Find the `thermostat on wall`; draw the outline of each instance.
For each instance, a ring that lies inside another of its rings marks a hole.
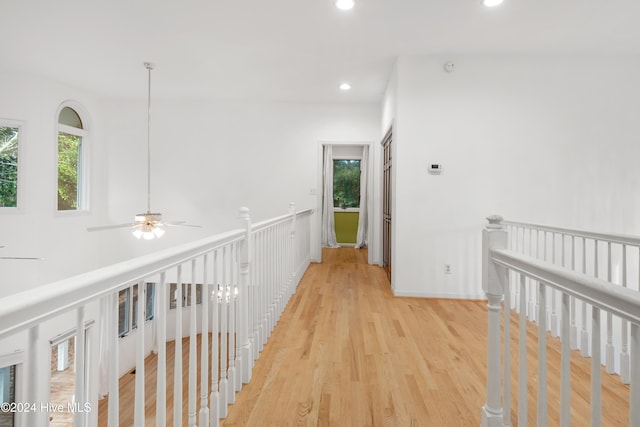
[[[442,172],[442,164],[430,163],[428,167],[428,170],[430,174],[441,174]]]

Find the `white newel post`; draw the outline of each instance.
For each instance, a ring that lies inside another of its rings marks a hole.
[[[501,404],[500,371],[500,320],[501,302],[503,295],[501,280],[505,270],[497,266],[491,260],[490,250],[507,247],[507,233],[504,229],[502,223],[503,218],[497,214],[487,218],[489,223],[483,231],[483,247],[482,251],[483,261],[482,285],[488,300],[488,330],[487,353],[487,400],[482,409],[481,422],[481,427],[501,427],[503,422],[503,412]]]
[[[252,348],[249,338],[249,283],[251,263],[250,255],[251,253],[251,221],[248,208],[244,207],[240,209],[240,219],[244,222],[245,230],[245,238],[241,245],[239,267],[239,322],[238,329],[240,345],[241,350],[238,356],[238,366],[240,370],[239,376],[244,384],[250,383],[253,365]]]

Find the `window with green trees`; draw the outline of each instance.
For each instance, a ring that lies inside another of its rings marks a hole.
[[[4,126],[0,122],[0,207],[17,207],[18,189],[18,167],[19,127],[13,126]]]
[[[58,211],[64,211],[83,209],[82,175],[83,157],[83,137],[86,135],[81,118],[75,110],[69,107],[63,107],[60,113],[58,123],[58,157],[57,161],[58,165],[57,175],[58,185]]]
[[[333,189],[334,203],[334,207],[347,208],[358,208],[360,203],[360,160],[352,159],[346,160],[334,160],[334,169],[333,173],[334,185]]]

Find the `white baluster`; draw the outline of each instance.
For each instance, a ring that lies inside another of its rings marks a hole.
[[[535,309],[536,317],[536,321],[539,322],[541,321],[540,317],[542,312],[543,317],[547,317],[543,315],[545,314],[545,310],[540,311],[540,305],[541,303],[539,297],[539,291],[536,300]],[[540,230],[536,230],[536,259],[540,259]],[[539,288],[540,284],[538,283],[537,285],[539,290]],[[536,285],[534,285],[534,288],[536,288]]]
[[[254,235],[254,268],[252,269],[254,273],[253,285],[254,295],[254,344],[253,346],[254,360],[259,359],[259,353],[261,350],[261,342],[262,306],[261,291],[264,285],[263,276],[262,256],[263,254],[262,247],[261,232],[256,232]]]
[[[605,350],[605,359],[606,369],[607,373],[611,374],[615,373],[614,365],[615,351],[613,343],[613,317],[611,312],[607,312],[607,342]],[[611,242],[607,242],[607,279],[609,283],[613,283],[612,278],[612,263]]]
[[[290,255],[289,259],[290,265],[289,269],[290,273],[290,277],[289,281],[290,283],[289,294],[287,299],[287,303],[295,292],[297,284],[296,275],[296,253],[297,255],[296,244],[297,223],[296,204],[294,203],[290,203],[290,212],[293,216],[291,226],[289,252],[290,250]]]
[[[630,343],[631,363],[630,394],[629,401],[630,411],[629,426],[634,427],[640,427],[640,326],[636,324],[631,324],[631,339]]]
[[[556,291],[552,288],[550,289],[551,295],[551,314],[550,318],[551,328],[551,333],[553,337],[559,337],[559,322],[556,305],[557,305],[556,296]],[[555,233],[552,233],[552,264],[556,264],[556,242]],[[562,244],[562,264],[564,268],[564,244]],[[564,242],[563,236],[561,236],[563,239]]]
[[[629,338],[628,337],[629,333],[628,328],[628,321],[624,319],[621,319],[621,329],[622,341],[620,357],[621,380],[623,384],[630,384],[630,361],[628,345]],[[626,250],[627,246],[623,244],[622,249],[622,286],[626,288],[627,286],[627,254]],[[638,265],[640,266],[640,261]]]
[[[273,227],[268,230],[268,236],[267,240],[269,244],[270,249],[268,253],[268,265],[267,263],[269,274],[269,289],[268,304],[269,304],[267,332],[266,338],[270,337],[270,336],[275,324],[274,317],[275,319],[275,302],[277,274],[275,266],[277,246],[276,242],[277,236]]]
[[[521,286],[520,299],[519,328],[519,352],[518,375],[518,426],[526,426],[528,417],[528,396],[527,383],[528,379],[527,370],[527,342],[526,295],[526,279],[524,275],[520,275],[520,288]]]
[[[261,231],[259,235],[259,245],[260,275],[258,281],[257,295],[258,297],[258,316],[259,322],[258,327],[258,345],[256,349],[256,361],[259,356],[259,354],[263,349],[265,342],[266,324],[267,318],[266,303],[267,281],[266,258],[267,250],[266,245],[265,232]]]
[[[600,309],[594,306],[592,308],[592,332],[591,387],[591,426],[601,426],[601,340]]]
[[[503,289],[501,282],[505,270],[492,262],[490,251],[494,248],[505,248],[507,244],[507,237],[501,223],[503,217],[497,216],[488,217],[489,223],[483,231],[483,266],[482,285],[488,300],[488,330],[487,353],[487,399],[481,413],[481,422],[483,427],[502,427],[503,417],[500,395],[500,314]]]
[[[226,418],[228,411],[228,382],[227,378],[228,360],[227,340],[229,336],[227,322],[227,313],[226,292],[228,284],[228,271],[227,262],[228,264],[227,246],[224,246],[222,254],[222,271],[223,283],[221,288],[222,298],[220,305],[220,380],[219,384],[220,400],[220,418]]]
[[[206,297],[212,298],[211,329],[212,333],[211,352],[211,385],[210,408],[211,406],[209,421],[210,419],[209,427],[215,427],[219,426],[219,420],[221,417],[220,404],[220,395],[218,390],[219,360],[219,342],[220,338],[218,290],[220,281],[218,263],[218,251],[215,250],[213,260],[213,294]]]
[[[279,249],[280,237],[279,228],[277,225],[273,227],[273,244],[274,250],[272,258],[273,274],[272,312],[271,323],[270,325],[269,336],[270,337],[276,325],[278,313],[278,297],[280,285],[279,264],[280,256]]]
[[[40,327],[39,324],[32,327],[28,330],[27,379],[26,402],[38,403],[43,401],[40,397],[40,391],[39,380],[43,372],[39,365],[38,360],[40,337]],[[30,426],[37,426],[46,425],[42,422],[48,413],[44,411],[25,412],[25,425]]]
[[[167,294],[167,290],[165,286],[166,278],[165,272],[162,272],[156,289],[157,301],[155,315],[157,323],[158,356],[157,365],[157,378],[156,401],[156,425],[162,426],[166,425],[166,397],[166,321],[167,303],[166,298]]]
[[[560,419],[560,423],[561,427],[569,427],[571,424],[571,403],[570,396],[571,392],[570,383],[570,321],[570,299],[568,294],[562,293],[561,335],[561,389],[560,406],[561,410]]]
[[[587,328],[587,315],[588,305],[584,300],[582,303],[582,316],[581,339],[581,354],[584,358],[589,356],[589,338]],[[583,236],[582,241],[582,273],[586,275],[586,240]]]
[[[284,251],[285,240],[284,235],[285,224],[280,224],[277,226],[278,244],[278,251],[279,255],[276,261],[276,266],[278,275],[277,282],[278,288],[276,302],[277,300],[276,309],[276,314],[274,328],[277,323],[283,310],[283,297],[286,286],[283,269],[283,265],[286,258]]]
[[[145,358],[145,335],[144,331],[145,321],[144,317],[145,299],[145,283],[141,280],[137,285],[138,289],[137,312],[136,350],[135,400],[134,421],[134,426],[145,426],[145,370],[144,366]]]
[[[515,272],[510,272],[511,277],[510,279],[510,283],[513,283],[514,287],[512,308],[516,313],[520,313],[520,307],[519,303],[520,299],[520,288],[518,280],[519,275]],[[512,236],[512,240],[511,247],[514,251],[519,252],[519,244],[518,232],[519,228],[515,226],[511,226],[508,230],[509,236]]]
[[[571,340],[570,347],[574,350],[578,349],[578,331],[576,321],[576,300],[574,297],[570,297],[570,334]],[[571,270],[574,271],[576,270],[575,263],[575,236],[571,235]]]
[[[83,408],[86,401],[85,360],[86,356],[85,351],[85,306],[77,307],[75,347],[75,401],[79,408]],[[86,426],[86,413],[82,410],[77,410],[74,414],[74,426]]]
[[[250,321],[251,304],[250,303],[252,294],[249,289],[251,285],[250,280],[251,259],[250,257],[252,249],[251,220],[249,214],[249,209],[243,207],[240,211],[240,218],[243,220],[245,228],[245,236],[240,250],[239,269],[239,299],[238,303],[239,307],[239,314],[238,343],[240,347],[238,355],[240,373],[239,378],[243,384],[250,383],[253,365],[252,349],[252,345],[250,337],[250,332],[253,328]]]
[[[107,316],[111,320],[111,325],[107,329],[110,331],[109,336],[109,384],[108,407],[108,427],[119,427],[119,342],[118,338],[119,332],[119,292],[115,291],[111,296],[110,301],[110,306],[111,316]]]
[[[197,304],[196,261],[194,258],[191,263],[190,304],[189,319],[190,317],[189,355],[188,378],[188,427],[195,427],[197,420],[196,404],[197,396]]]
[[[230,248],[230,284],[228,290],[228,298],[227,302],[228,308],[228,344],[229,362],[227,371],[228,383],[228,404],[232,404],[235,403],[236,382],[235,353],[235,336],[236,332],[235,325],[235,295],[234,290],[236,282],[235,272],[236,272],[237,261],[235,255],[236,244],[234,243]]]
[[[504,417],[503,426],[509,426],[511,418],[511,351],[510,347],[511,341],[511,335],[510,328],[511,324],[510,317],[511,311],[509,306],[509,302],[511,299],[511,295],[509,283],[509,271],[505,269],[502,273],[504,276],[504,318],[503,323],[504,327],[503,364],[503,387],[504,391],[503,396],[503,419]]]
[[[183,300],[182,283],[182,265],[177,265],[177,279],[175,295],[176,304],[175,337],[174,386],[174,414],[173,421],[174,427],[182,427],[182,391],[183,387],[182,374],[182,304]]]
[[[544,283],[538,283],[538,290],[539,312],[538,319],[538,383],[537,406],[537,423],[538,427],[543,427],[547,425],[547,373],[546,366],[547,362],[546,339],[546,318],[545,314],[546,300],[546,287]]]
[[[210,298],[208,274],[208,266],[209,262],[208,253],[203,256],[203,279],[201,295],[202,300],[201,327],[201,354],[200,369],[201,373],[200,384],[200,405],[199,420],[200,426],[205,427],[209,425],[209,405],[208,396],[209,392],[208,383],[209,365],[208,361],[209,355],[209,308]]]
[[[277,309],[276,324],[279,319],[284,309],[284,295],[286,291],[286,281],[284,267],[286,258],[285,247],[287,239],[285,223],[278,225],[278,235],[279,251],[280,255],[277,260],[278,274],[278,284],[279,288],[277,300]]]
[[[535,322],[536,318],[535,302],[534,301],[535,287],[532,280],[528,278],[529,286],[529,299],[528,316],[530,321]],[[533,229],[529,229],[529,255],[534,257],[533,246]]]

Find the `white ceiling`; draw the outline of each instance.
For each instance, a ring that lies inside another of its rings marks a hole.
[[[146,93],[146,71],[141,63],[148,60],[156,64],[153,79],[154,96],[165,98],[207,98],[307,102],[376,102],[380,100],[395,57],[404,54],[566,53],[640,53],[640,2],[635,0],[507,0],[500,8],[489,9],[482,7],[479,0],[358,0],[355,9],[345,13],[335,8],[332,0],[5,0],[0,3],[0,39],[2,43],[0,67],[45,76],[108,96],[142,99]],[[346,94],[336,88],[343,79],[351,82],[354,89]]]

